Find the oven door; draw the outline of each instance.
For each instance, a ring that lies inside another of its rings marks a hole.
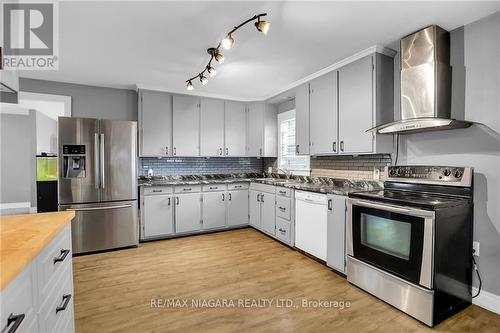
[[[387,204],[379,202],[350,198],[348,202],[347,254],[402,278],[430,289],[433,287],[433,261],[434,229],[435,213],[431,211]]]

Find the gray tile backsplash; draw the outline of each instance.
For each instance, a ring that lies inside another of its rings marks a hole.
[[[218,174],[241,173],[263,173],[263,160],[258,158],[242,157],[205,158],[203,157],[169,157],[167,158],[140,158],[139,165],[139,176],[143,176],[148,174],[148,169],[152,169],[156,176],[187,175]]]

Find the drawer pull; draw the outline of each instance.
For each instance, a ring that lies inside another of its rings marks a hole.
[[[218,187],[211,187],[213,186],[209,187],[209,189],[218,189]]]
[[[152,192],[156,193],[160,193],[163,191],[161,190],[154,190]]]
[[[69,249],[61,249],[60,254],[59,256],[54,258],[53,260],[53,264],[56,264],[57,262],[61,262],[65,260],[70,251]]]
[[[279,193],[282,194],[286,194],[286,191],[280,190],[279,189]]]
[[[286,233],[286,230],[281,228],[278,229],[278,230],[283,233]]]
[[[286,211],[286,208],[284,207],[279,206],[278,208],[282,211],[284,211],[282,212]]]
[[[183,191],[190,191],[193,189],[191,188],[184,188]]]
[[[71,294],[67,294],[62,296],[62,303],[61,305],[56,307],[56,314],[61,311],[67,310],[66,309],[71,299],[72,295]]]
[[[11,313],[8,318],[7,321],[7,326],[0,332],[12,333],[16,332],[16,331],[24,319],[25,318],[25,314],[13,315],[15,314]],[[5,329],[6,329],[13,323],[12,327],[7,331]]]
[[[242,188],[242,186],[240,185],[236,185],[233,187],[238,188]]]

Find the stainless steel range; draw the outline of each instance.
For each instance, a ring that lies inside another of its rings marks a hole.
[[[347,277],[348,281],[385,301],[428,325],[432,326],[471,304],[473,217],[473,202],[472,191],[473,169],[464,167],[408,166],[389,166],[384,171],[384,190],[353,193],[349,194],[347,224]]]

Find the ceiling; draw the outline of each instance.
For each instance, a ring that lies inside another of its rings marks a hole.
[[[66,1],[59,4],[59,71],[23,71],[22,77],[131,89],[137,86],[152,89],[186,93],[185,80],[201,71],[208,61],[207,48],[216,45],[232,27],[256,14],[266,12],[271,27],[267,36],[257,32],[252,23],[234,33],[235,43],[231,50],[223,51],[226,61],[217,67],[217,74],[204,86],[196,82],[193,94],[243,100],[262,100],[273,96],[292,86],[294,82],[375,44],[385,46],[393,44],[403,36],[431,24],[438,24],[449,31],[500,10],[500,2],[455,1],[435,2],[291,2],[279,1],[191,2],[146,2],[142,1],[80,2]]]

